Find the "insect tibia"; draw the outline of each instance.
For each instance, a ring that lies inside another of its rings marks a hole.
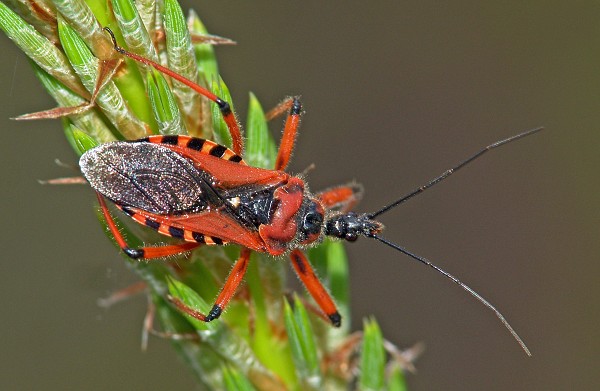
[[[375,235],[383,230],[384,226],[380,222],[370,219],[367,214],[357,214],[353,212],[335,215],[327,220],[325,228],[325,235],[332,236],[350,241],[355,241],[360,236],[370,236]]]

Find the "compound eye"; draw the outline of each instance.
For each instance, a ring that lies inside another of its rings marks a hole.
[[[303,232],[307,235],[312,235],[320,233],[322,224],[324,219],[323,214],[316,211],[311,211],[305,215],[303,222],[302,227]]]
[[[357,240],[358,239],[358,235],[355,233],[347,233],[344,238],[346,240],[352,242]]]
[[[300,242],[303,244],[307,244],[312,243],[319,239],[323,227],[325,211],[321,204],[311,199],[304,209],[304,213],[299,224],[300,226]]]

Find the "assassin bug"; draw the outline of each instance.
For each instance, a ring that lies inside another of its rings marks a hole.
[[[97,194],[103,214],[116,241],[126,254],[133,259],[150,259],[186,252],[202,245],[224,245],[230,243],[242,246],[241,253],[209,313],[203,314],[187,306],[176,298],[171,300],[180,310],[202,321],[208,322],[219,318],[240,284],[247,269],[251,250],[278,256],[288,255],[295,271],[315,301],[334,326],[340,326],[341,318],[332,299],[317,277],[301,248],[318,242],[326,236],[352,241],[361,236],[375,239],[434,269],[457,284],[493,312],[509,331],[525,352],[530,355],[528,348],[499,311],[480,295],[449,273],[424,258],[380,236],[383,226],[375,218],[435,185],[490,150],[537,132],[543,128],[533,129],[493,143],[425,184],[375,212],[358,214],[349,210],[360,197],[359,186],[340,186],[315,194],[309,192],[302,178],[285,173],[293,149],[302,109],[298,97],[292,100],[286,120],[274,171],[248,166],[242,158],[243,142],[237,120],[228,103],[202,87],[158,64],[119,47],[111,31],[106,27],[112,38],[116,51],[134,60],[150,66],[187,85],[216,104],[219,108],[233,140],[231,149],[208,140],[181,135],[165,136],[150,136],[139,140],[114,142],[101,145],[86,152],[80,159],[81,171]],[[168,236],[183,239],[184,243],[157,247],[130,248],[120,233],[108,210],[104,198],[108,199],[135,221]]]

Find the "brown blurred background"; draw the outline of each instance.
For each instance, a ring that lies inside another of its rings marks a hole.
[[[199,1],[192,4],[212,32],[238,41],[238,46],[218,48],[222,73],[244,119],[248,92],[255,92],[267,110],[288,94],[302,94],[306,112],[292,167],[296,173],[315,162],[309,178],[313,190],[355,179],[368,189],[359,210],[371,211],[419,185],[489,143],[527,129],[543,125],[547,131],[494,152],[445,182],[383,217],[387,237],[432,260],[459,277],[497,305],[529,345],[535,357],[528,359],[491,313],[443,277],[384,246],[364,239],[347,246],[351,264],[354,326],[358,327],[363,317],[375,314],[387,338],[404,348],[422,340],[428,348],[417,364],[418,374],[407,376],[411,390],[590,390],[599,388],[600,323],[599,209],[600,90],[600,4],[593,2],[450,2],[401,2],[397,1],[263,2]],[[57,121],[13,122],[9,117],[53,107],[54,103],[40,88],[23,54],[2,34],[0,88],[2,219],[0,389],[200,389],[165,340],[152,339],[148,353],[140,352],[140,332],[146,304],[142,296],[104,311],[95,301],[135,280],[94,220],[92,191],[85,187],[42,187],[35,180],[72,175],[52,162],[55,158],[76,164]],[[273,131],[279,135],[280,121],[275,122]]]

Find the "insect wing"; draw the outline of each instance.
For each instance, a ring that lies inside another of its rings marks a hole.
[[[163,146],[147,143],[115,142],[104,144],[85,153],[79,161],[82,172],[93,188],[117,204],[140,208],[156,214],[175,214],[205,209],[212,201],[217,204],[222,201],[216,197],[209,184],[209,176],[198,169],[185,158]]]
[[[182,155],[190,158],[204,170],[212,175],[216,180],[216,184],[220,187],[229,189],[249,185],[261,185],[267,187],[277,186],[286,182],[291,177],[287,173],[280,171],[268,170],[250,166],[241,165],[230,161],[218,159],[213,156],[202,154],[195,151],[181,151]]]

